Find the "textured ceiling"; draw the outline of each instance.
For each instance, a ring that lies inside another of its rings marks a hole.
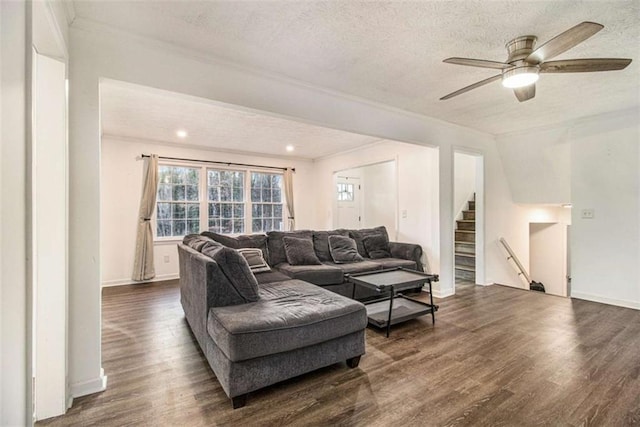
[[[640,97],[640,1],[477,1],[461,0],[404,2],[346,1],[333,2],[307,1],[189,1],[139,2],[83,1],[74,2],[78,17],[100,22],[117,28],[203,52],[251,67],[281,74],[320,86],[496,134],[525,129],[638,106]],[[635,60],[626,70],[617,72],[542,75],[538,84],[536,99],[520,104],[511,92],[496,82],[447,101],[437,100],[443,95],[495,74],[495,70],[479,69],[442,63],[443,58],[455,56],[500,60],[506,59],[505,43],[516,36],[531,34],[543,42],[586,19],[606,26],[601,32],[555,59],[595,57],[626,57]]]
[[[202,146],[226,150],[313,159],[369,144],[380,139],[307,124],[257,113],[234,109],[204,100],[164,91],[111,81],[101,83],[101,122],[103,135],[157,141],[192,146]],[[182,140],[175,134],[179,130],[187,130],[188,136]],[[289,153],[284,149],[289,144],[294,146],[294,152]]]

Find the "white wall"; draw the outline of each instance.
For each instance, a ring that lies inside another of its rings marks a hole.
[[[30,376],[27,360],[27,321],[26,220],[26,150],[27,146],[26,87],[27,74],[26,53],[31,54],[26,37],[29,26],[27,19],[27,6],[25,2],[4,2],[0,3],[0,110],[1,139],[0,150],[0,241],[2,254],[0,264],[0,426],[21,426],[30,424],[28,391],[30,387],[26,379]]]
[[[569,127],[565,124],[548,128],[501,135],[496,137],[497,146],[503,162],[505,172],[511,191],[514,202],[518,203],[539,204],[556,204],[571,203],[571,169]]]
[[[313,192],[307,190],[313,187],[312,162],[298,159],[265,157],[227,153],[208,150],[199,150],[149,141],[124,140],[107,136],[102,138],[101,175],[101,254],[102,276],[101,281],[103,285],[114,285],[133,283],[131,279],[135,246],[137,219],[142,186],[143,162],[139,160],[139,155],[153,153],[161,156],[251,164],[280,167],[295,167],[294,182],[294,198],[296,210],[296,229],[312,228],[314,219],[315,205]],[[178,277],[177,240],[158,242],[154,245],[154,257],[156,272],[156,280],[164,280]],[[168,255],[170,262],[163,262]]]
[[[572,224],[570,236],[571,246],[572,297],[604,302],[640,309],[640,225],[638,213],[640,206],[640,112],[636,109],[630,111],[579,122],[574,125],[570,133],[571,144]],[[594,209],[594,219],[581,219],[582,209]]]
[[[461,211],[467,209],[467,203],[476,191],[476,170],[477,156],[464,153],[456,152],[454,155],[454,210],[456,219],[461,219]]]
[[[337,155],[316,161],[315,177],[318,199],[317,212],[325,218],[318,218],[317,229],[333,229],[335,189],[333,185],[333,174],[338,171],[346,171],[339,174],[346,174],[348,169],[352,176],[357,170],[366,180],[367,168],[358,167],[395,160],[397,169],[397,205],[399,212],[407,211],[406,219],[400,216],[395,236],[391,231],[396,227],[389,228],[391,240],[396,241],[418,243],[423,247],[429,267],[435,272],[439,271],[439,254],[437,249],[439,245],[438,220],[438,150],[434,148],[391,141],[385,141],[366,148]],[[365,180],[364,192],[368,193],[369,183]],[[396,203],[394,199],[393,207]]]
[[[363,168],[363,202],[362,206],[363,222],[363,227],[368,228],[380,225],[384,225],[392,236],[396,234],[397,189],[397,178],[395,161],[391,161],[368,166]]]

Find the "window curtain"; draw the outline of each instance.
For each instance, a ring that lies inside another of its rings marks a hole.
[[[142,281],[152,279],[155,275],[153,248],[153,232],[151,222],[151,217],[155,209],[158,183],[158,156],[153,154],[144,158],[144,169],[143,174],[144,178],[142,194],[140,204],[136,240],[136,245],[133,274],[132,279],[136,281]]]
[[[284,173],[284,190],[288,213],[288,230],[295,230],[295,215],[294,210],[293,187],[293,171],[291,168],[287,168]]]

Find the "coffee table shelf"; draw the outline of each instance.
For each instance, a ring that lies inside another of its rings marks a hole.
[[[362,302],[366,305],[369,324],[379,328],[386,328],[386,336],[389,336],[391,326],[431,313],[432,321],[435,325],[435,312],[439,307],[433,304],[432,287],[432,282],[439,280],[439,276],[401,268],[395,268],[379,271],[347,275],[347,280],[354,284],[352,296],[355,300],[356,286],[362,286],[376,291],[382,297],[371,301]],[[396,293],[422,287],[427,284],[430,297],[430,303],[426,303]]]

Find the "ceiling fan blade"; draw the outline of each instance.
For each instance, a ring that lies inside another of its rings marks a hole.
[[[451,93],[439,99],[441,100],[446,100],[461,94],[482,86],[502,78],[502,75],[500,74],[475,83],[473,84]]]
[[[540,64],[540,73],[565,73],[588,72],[606,71],[621,70],[627,67],[632,61],[631,59],[615,58],[595,58],[591,59],[584,59],[562,60],[546,62]]]
[[[495,61],[468,58],[452,57],[453,58],[448,58],[442,61],[448,63],[460,65],[470,66],[484,68],[501,69],[499,70],[511,68],[514,66],[507,63]]]
[[[524,60],[529,63],[537,64],[550,59],[572,48],[585,40],[600,31],[604,26],[600,24],[592,22],[583,22],[560,34],[539,47]]]
[[[526,101],[535,97],[535,84],[531,84],[531,85],[519,88],[514,88],[514,93],[517,99],[521,102],[522,102]]]

